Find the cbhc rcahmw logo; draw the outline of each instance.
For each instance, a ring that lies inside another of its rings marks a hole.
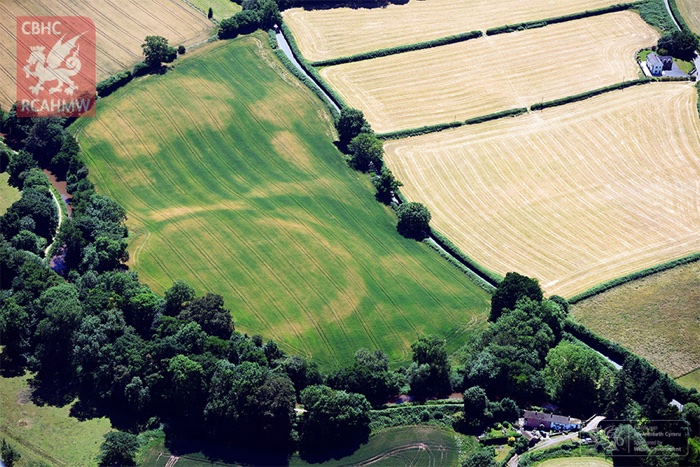
[[[50,116],[67,117],[95,116],[96,84],[96,31],[93,21],[86,17],[46,16],[42,17],[16,17],[17,37],[17,117],[46,117]]]

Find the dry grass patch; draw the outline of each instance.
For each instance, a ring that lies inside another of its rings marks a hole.
[[[409,199],[425,203],[433,214],[433,225],[482,265],[498,273],[517,271],[539,279],[547,293],[570,297],[602,282],[700,251],[700,203],[697,194],[700,189],[700,123],[696,109],[697,95],[690,83],[658,83],[612,92],[584,101],[526,115],[387,143],[385,147],[388,165],[405,185],[401,190]]]
[[[4,214],[9,207],[16,201],[20,199],[21,195],[21,192],[15,188],[8,185],[9,174],[5,173],[0,173],[0,215]]]
[[[515,33],[498,35],[435,48],[324,68],[320,74],[353,106],[362,110],[376,132],[386,132],[460,120],[576,94],[637,77],[639,69],[635,61],[635,51],[656,42],[659,35],[634,12],[624,11]]]
[[[542,19],[609,6],[619,2],[615,0],[569,0],[565,2],[546,0],[506,0],[502,1],[486,0],[411,0],[405,5],[392,4],[379,8],[345,8],[310,10],[296,8],[285,11],[283,15],[285,22],[292,30],[306,59],[315,61],[360,53],[383,48],[425,41],[477,29],[481,30],[512,23]]]
[[[696,0],[676,0],[677,5],[683,18],[691,29],[696,33],[700,33],[700,3]]]
[[[700,368],[700,316],[697,311],[700,300],[700,262],[695,262],[637,280],[590,298],[572,306],[571,313],[574,318],[601,336],[621,344],[637,354],[644,357],[662,371],[676,377]]]
[[[141,45],[146,35],[160,35],[166,37],[174,47],[181,44],[188,46],[205,39],[213,33],[213,24],[207,18],[194,8],[179,0],[121,0],[117,2],[105,0],[74,0],[69,2],[56,0],[3,0],[0,4],[0,105],[7,109],[16,98],[15,88],[16,34],[15,17],[20,16],[86,16],[92,18],[97,28],[97,79],[101,80],[118,71],[129,68],[142,59]]]

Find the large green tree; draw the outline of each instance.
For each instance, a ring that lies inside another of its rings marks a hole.
[[[417,240],[422,240],[430,235],[430,226],[431,214],[426,206],[417,202],[408,202],[400,205],[396,211],[398,217],[397,230],[403,236]]]
[[[672,31],[674,32],[664,34],[658,41],[658,48],[666,51],[671,55],[686,60],[692,60],[698,47],[698,37],[690,31]]]
[[[149,67],[160,67],[164,62],[167,63],[174,61],[177,56],[177,51],[174,47],[170,46],[167,39],[161,36],[147,36],[144,42],[141,46],[143,51],[144,61]]]
[[[100,448],[100,457],[99,461],[101,466],[126,466],[135,465],[135,458],[139,445],[137,438],[134,434],[118,431],[113,431],[104,435],[105,440]]]
[[[526,297],[537,302],[541,302],[543,298],[543,294],[541,289],[537,280],[514,272],[508,272],[505,277],[498,285],[492,299],[490,317],[490,321],[496,321],[501,315],[504,309],[512,309],[521,298]]]
[[[357,170],[365,172],[372,166],[378,171],[383,165],[383,155],[384,153],[382,141],[377,138],[373,133],[366,133],[362,132],[351,140],[348,146],[348,151],[351,156],[350,165]]]
[[[364,117],[363,112],[357,109],[347,107],[341,108],[341,112],[336,122],[336,128],[338,132],[340,145],[344,148],[349,144],[351,140],[363,132],[370,132],[370,128]]]

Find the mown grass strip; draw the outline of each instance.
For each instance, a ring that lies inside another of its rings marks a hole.
[[[670,261],[624,276],[605,282],[572,297],[568,301],[571,305],[588,298],[606,291],[623,284],[660,272],[682,265],[694,262],[700,260],[700,252]]]
[[[313,62],[309,64],[316,67],[331,66],[366,60],[413,51],[431,48],[466,41],[484,36],[481,31],[475,30],[468,32],[444,37],[432,40],[398,46],[347,56]]]
[[[317,71],[303,56],[291,31],[286,24],[283,23],[280,27],[288,43],[293,54],[304,70],[326,94],[330,96],[341,109],[348,107],[347,103],[344,100],[320,75]]]
[[[471,125],[485,122],[502,118],[517,116],[527,112],[527,108],[514,108],[468,119],[464,121],[460,121],[431,125],[427,125],[422,127],[395,131],[376,135],[380,140],[392,140],[404,138],[443,131],[452,128],[456,128],[467,125]]]
[[[602,8],[548,18],[547,19],[524,22],[501,26],[487,29],[486,34],[487,36],[514,32],[529,29],[541,28],[551,24],[560,23],[615,12],[631,9],[636,7],[638,3],[621,3]]]

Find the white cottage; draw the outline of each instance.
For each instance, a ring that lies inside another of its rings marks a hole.
[[[646,62],[647,67],[652,75],[658,76],[662,75],[663,67],[663,62],[656,53],[652,52],[648,54]]]

